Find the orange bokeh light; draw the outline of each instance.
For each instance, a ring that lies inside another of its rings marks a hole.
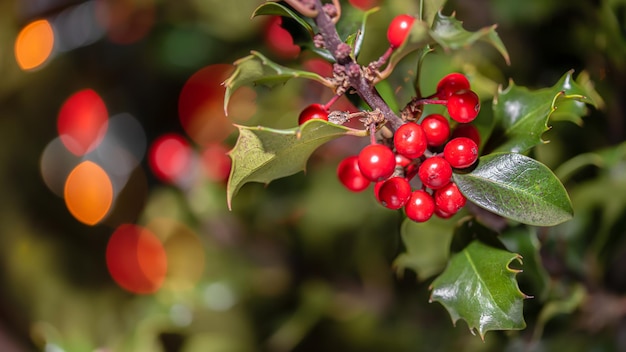
[[[113,199],[113,188],[111,180],[105,171],[98,165],[90,161],[84,161],[75,167],[69,174],[65,183],[64,192],[64,197],[66,205],[71,214],[78,220],[88,225],[94,225],[101,221],[109,211],[111,207]]]
[[[32,70],[37,68],[44,64],[49,58],[52,53],[54,46],[54,33],[51,25],[47,20],[43,19],[34,21],[25,26],[19,33],[15,42],[15,55],[17,63],[22,70]]]
[[[150,148],[148,156],[149,165],[155,176],[165,182],[176,182],[184,178],[184,176],[190,172],[191,168],[191,160],[192,152],[189,143],[180,135],[173,133],[168,133],[156,139]]]
[[[166,276],[168,264],[167,255],[161,242],[152,232],[140,226],[131,224],[124,224],[117,228],[110,238],[106,250],[106,261],[109,272],[116,283],[124,289],[137,294],[149,294],[154,293],[160,289]]]
[[[64,102],[59,112],[57,123],[58,132],[63,143],[69,151],[76,155],[83,155],[95,149],[105,136],[108,125],[108,112],[106,106],[100,96],[93,89],[85,89],[75,93]]]

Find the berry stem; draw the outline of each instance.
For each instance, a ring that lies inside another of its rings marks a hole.
[[[335,94],[325,105],[324,103],[324,107],[327,111],[331,109],[329,108],[342,96],[338,94]]]
[[[369,125],[370,142],[373,146],[373,144],[377,144],[376,135],[376,125],[377,124],[373,123]]]
[[[333,56],[336,60],[338,64],[344,66],[345,72],[349,72],[349,84],[356,92],[373,110],[378,109],[384,116],[388,123],[391,130],[394,131],[404,123],[401,118],[395,114],[382,98],[372,83],[366,79],[362,73],[361,67],[355,62],[353,57],[349,55],[337,55],[342,53],[342,50],[338,50],[343,43],[338,34],[334,23],[322,9],[323,6],[320,0],[315,0],[315,8],[318,14],[313,18],[324,40],[324,46]]]

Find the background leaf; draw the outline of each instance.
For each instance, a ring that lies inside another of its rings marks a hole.
[[[406,218],[402,224],[401,229],[401,237],[405,248],[405,252],[400,254],[394,261],[394,267],[400,277],[406,269],[414,270],[417,274],[419,280],[423,281],[439,273],[445,266],[449,256],[449,249],[455,222],[451,220],[445,220],[434,217],[426,222],[418,223]]]
[[[262,15],[275,15],[292,18],[299,24],[313,37],[314,33],[312,26],[305,20],[301,17],[294,11],[288,7],[278,2],[269,1],[264,3],[257,7],[252,15],[253,18]]]
[[[462,27],[463,22],[457,20],[454,15],[448,16],[443,15],[441,12],[437,12],[432,25],[432,37],[442,48],[455,50],[470,46],[479,41],[483,41],[491,45],[498,50],[508,64],[510,61],[509,55],[503,43],[495,30],[496,25],[482,28],[474,32],[467,31]]]
[[[229,153],[232,160],[232,166],[227,188],[227,201],[230,209],[232,198],[245,183],[252,182],[268,183],[273,180],[294,174],[305,169],[307,160],[314,150],[328,141],[347,135],[366,136],[367,132],[337,125],[321,120],[313,119],[298,127],[285,130],[280,130],[261,127],[250,127],[237,125],[239,136],[234,147]]]
[[[443,7],[448,0],[421,0],[420,3],[420,18],[428,24],[431,26],[437,14]]]
[[[446,308],[454,322],[462,319],[466,321],[470,329],[476,329],[483,339],[486,332],[490,330],[518,330],[526,327],[523,316],[523,300],[526,296],[519,290],[515,277],[517,271],[509,268],[509,264],[515,260],[522,261],[519,255],[488,246],[479,241],[474,241],[462,251],[453,255],[445,271],[435,279],[432,285],[431,301],[438,301]]]
[[[554,86],[534,91],[518,86],[511,82],[509,86],[497,96],[493,103],[494,117],[503,130],[500,138],[503,142],[497,142],[495,151],[508,151],[521,153],[526,151],[542,142],[541,135],[548,130],[547,122],[551,115],[560,107],[564,106],[564,113],[560,115],[560,120],[568,120],[576,123],[580,123],[580,117],[587,112],[582,105],[563,105],[563,103],[574,100],[596,106],[595,102],[588,97],[590,92],[575,82],[570,71],[563,76]]]
[[[299,77],[314,80],[326,85],[330,84],[323,77],[315,73],[307,71],[292,69],[288,67],[282,66],[273,62],[258,52],[252,51],[250,56],[239,59],[234,63],[236,68],[232,74],[224,83],[226,90],[224,101],[224,109],[227,110],[229,100],[233,93],[241,86],[262,84],[270,86],[277,84],[284,83],[290,79]]]
[[[478,166],[471,172],[466,174],[455,173],[453,177],[462,193],[471,201],[479,206],[504,217],[530,225],[547,226],[555,225],[568,220],[572,217],[573,213],[571,202],[564,187],[548,167],[533,159],[517,153],[494,153],[479,158]]]

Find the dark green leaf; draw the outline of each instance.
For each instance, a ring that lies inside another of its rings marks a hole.
[[[292,78],[305,78],[317,81],[325,85],[331,85],[328,81],[319,75],[311,72],[293,69],[279,65],[271,61],[261,54],[253,50],[250,55],[241,59],[237,60],[234,64],[236,68],[230,77],[224,83],[226,90],[224,101],[224,109],[227,110],[229,100],[233,93],[240,87],[246,85],[254,85],[261,84],[271,86],[277,84],[283,83]]]
[[[232,198],[245,183],[252,182],[268,183],[275,179],[291,175],[304,170],[308,159],[315,149],[329,141],[346,135],[361,136],[366,136],[368,132],[349,128],[320,120],[313,119],[298,127],[285,130],[279,130],[262,127],[250,127],[237,125],[239,135],[235,146],[229,153],[232,160],[232,167],[227,188],[227,201],[230,209]]]
[[[517,153],[495,153],[481,157],[476,168],[472,172],[465,174],[455,173],[453,177],[462,193],[473,203],[494,213],[522,223],[541,226],[552,226],[568,220],[573,216],[572,206],[565,188],[548,167],[533,159]]]
[[[460,319],[465,320],[470,328],[477,331],[483,340],[486,332],[492,330],[520,330],[526,327],[523,316],[523,300],[526,296],[519,290],[515,277],[518,271],[510,268],[510,263],[515,260],[521,261],[521,257],[517,254],[512,253],[486,245],[479,241],[474,241],[462,251],[452,256],[444,272],[433,281],[432,288],[431,301],[438,301],[447,309],[454,323]]]
[[[295,12],[288,7],[278,2],[269,1],[262,4],[256,8],[252,16],[253,18],[262,15],[275,15],[292,18],[299,24],[313,37],[314,33],[312,26]]]
[[[542,263],[540,253],[539,253],[541,246],[537,237],[535,228],[521,225],[516,227],[508,229],[502,233],[499,237],[508,250],[520,254],[524,259],[524,270],[519,277],[520,281],[525,282],[529,282],[534,291],[525,290],[526,292],[543,301],[548,293],[549,287],[549,275]]]
[[[445,220],[437,218],[433,218],[426,222],[418,223],[406,218],[401,227],[401,237],[406,251],[398,256],[394,262],[394,266],[399,276],[407,269],[414,270],[417,274],[419,280],[423,281],[439,273],[445,266],[449,256],[449,247],[455,222],[451,220]]]
[[[505,250],[506,248],[500,241],[498,237],[499,234],[495,231],[479,222],[476,218],[468,216],[459,221],[455,227],[452,241],[450,247],[450,251],[453,253],[460,252],[476,240],[478,240],[485,244],[489,245],[495,248],[499,248]]]
[[[563,76],[553,87],[532,91],[524,87],[520,87],[511,82],[507,89],[500,92],[494,101],[493,108],[495,120],[502,126],[503,131],[502,138],[503,142],[494,151],[522,153],[543,142],[540,136],[549,129],[547,125],[549,117],[563,105],[564,112],[560,117],[578,124],[580,117],[586,113],[584,105],[576,104],[567,106],[562,104],[573,100],[583,103],[591,104],[595,106],[595,102],[588,97],[590,92],[575,82],[570,71]]]
[[[475,32],[470,32],[464,29],[461,21],[459,21],[453,16],[444,16],[441,12],[437,12],[432,27],[432,37],[442,48],[455,50],[470,46],[478,41],[484,41],[496,48],[504,58],[507,63],[510,61],[508,53],[504,45],[495,30],[496,25],[482,28]]]

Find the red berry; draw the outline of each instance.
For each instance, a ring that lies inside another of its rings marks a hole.
[[[387,34],[387,38],[392,48],[396,48],[401,46],[406,39],[409,33],[415,19],[414,17],[404,14],[395,17],[390,23],[388,27]]]
[[[433,189],[438,189],[444,186],[450,182],[452,175],[452,169],[449,163],[443,157],[435,156],[427,159],[421,164],[418,171],[418,175],[423,184],[427,187]]]
[[[462,74],[458,73],[451,73],[442,78],[439,82],[437,86],[437,92],[436,94],[438,98],[444,100],[448,99],[451,95],[461,90],[466,90],[470,89],[470,84],[466,77]]]
[[[293,59],[297,57],[301,50],[299,46],[294,44],[292,35],[285,29],[281,25],[283,20],[281,16],[273,16],[269,22],[265,34],[265,40],[266,44],[274,54],[283,59]]]
[[[393,210],[399,209],[405,205],[411,195],[411,187],[408,181],[402,177],[392,177],[382,183],[377,192],[377,198],[382,205]]]
[[[450,117],[454,120],[461,123],[468,123],[474,120],[477,116],[480,109],[480,101],[478,95],[474,92],[470,90],[462,90],[453,94],[448,98],[447,107]]]
[[[364,177],[359,168],[358,163],[358,156],[349,156],[341,161],[338,166],[337,171],[337,175],[341,183],[349,190],[354,192],[358,192],[362,191],[368,187],[370,183],[368,179]]]
[[[419,124],[412,122],[407,122],[397,129],[394,135],[394,145],[397,152],[411,159],[417,158],[422,156],[427,147],[427,142],[426,137],[422,128]]]
[[[427,116],[422,120],[421,125],[425,135],[428,145],[434,147],[442,145],[446,142],[450,135],[450,128],[448,120],[442,115],[438,114],[432,114]]]
[[[478,130],[474,125],[470,124],[458,124],[452,133],[452,138],[465,137],[472,139],[479,147],[481,140]]]
[[[396,154],[395,157],[396,165],[401,167],[405,167],[411,163],[411,159],[408,158],[400,154]]]
[[[350,4],[355,7],[365,11],[370,9],[374,7],[378,4],[379,0],[349,0]]]
[[[324,106],[320,104],[311,104],[304,109],[300,114],[298,119],[299,125],[301,125],[308,121],[312,119],[319,119],[323,120],[328,121],[328,113]]]
[[[451,218],[454,214],[447,213],[436,207],[435,208],[434,214],[438,217],[442,219],[446,219]]]
[[[395,156],[391,149],[386,146],[379,144],[371,144],[362,149],[358,157],[359,168],[362,174],[371,181],[375,182],[384,180],[390,177],[393,173],[395,169]]]
[[[449,216],[456,214],[459,210],[465,206],[466,202],[466,198],[460,191],[457,186],[454,182],[450,182],[449,184],[435,191],[434,195],[434,199],[435,203],[437,209],[444,214],[449,214]]]
[[[444,157],[450,164],[454,168],[466,168],[472,165],[478,159],[478,147],[472,139],[465,137],[459,137],[451,140],[444,146]]]
[[[426,192],[422,190],[415,190],[411,195],[405,206],[405,212],[408,218],[414,221],[419,222],[424,222],[431,218],[435,210],[435,206],[434,201],[431,195]]]

